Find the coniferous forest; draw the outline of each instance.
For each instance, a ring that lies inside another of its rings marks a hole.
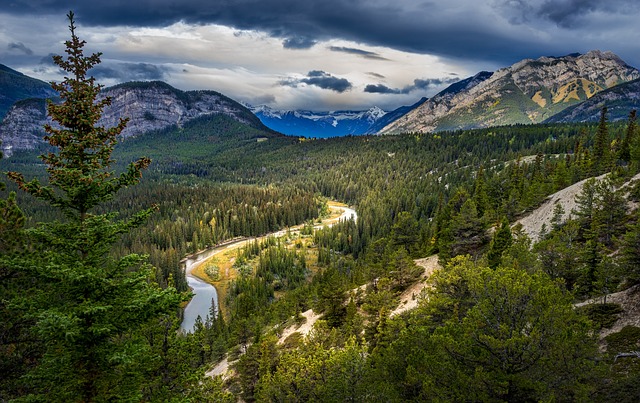
[[[53,59],[70,77],[54,86],[63,103],[48,105],[49,114],[60,126],[46,126],[48,146],[38,153],[21,152],[0,161],[5,176],[0,208],[0,401],[297,401],[638,401],[640,329],[634,325],[606,333],[623,311],[619,304],[607,302],[607,295],[635,288],[640,282],[640,181],[631,179],[640,171],[640,139],[634,110],[626,121],[609,123],[606,105],[597,124],[520,125],[450,132],[312,139],[288,137],[251,128],[223,115],[200,118],[187,124],[122,140],[118,137],[128,120],[106,129],[95,125],[110,99],[97,100],[101,88],[90,75],[90,68],[100,62],[100,54],[85,55],[70,13],[70,40],[66,42],[67,56]],[[183,308],[191,295],[180,260],[186,256],[231,239],[262,236],[300,225],[302,230],[279,237],[259,238],[239,250],[230,268],[210,267],[211,276],[227,275],[224,295],[190,334],[179,331]],[[550,195],[585,180],[571,212],[556,203],[550,223],[532,236],[518,221],[542,205]],[[402,293],[424,279],[425,269],[415,261],[431,256],[438,268],[428,275],[427,286],[411,297],[417,307],[396,313]],[[320,228],[313,225],[328,214],[328,199],[354,206],[358,217]],[[285,328],[305,323],[308,310],[320,316],[307,336],[296,332],[281,340]],[[204,375],[223,359],[232,363],[230,376]]]

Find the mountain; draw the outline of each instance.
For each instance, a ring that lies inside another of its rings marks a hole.
[[[27,76],[4,65],[0,64],[0,122],[3,118],[9,109],[16,101],[27,98],[49,98],[56,97],[57,93],[52,89],[48,83]]]
[[[423,132],[487,127],[500,125],[540,123],[570,106],[588,99],[603,90],[640,78],[640,71],[628,65],[613,53],[594,50],[584,54],[572,54],[561,57],[542,57],[538,59],[525,59],[511,66],[499,70],[492,74],[484,72],[472,77],[467,83],[457,82],[407,114],[382,129],[381,133],[395,133],[415,131]]]
[[[403,106],[385,114],[376,121],[368,130],[365,134],[376,134],[386,126],[392,123],[396,120],[413,110],[427,101],[427,97],[423,97],[416,103],[412,105],[408,106]]]
[[[265,106],[258,106],[250,108],[264,125],[276,131],[289,135],[320,138],[343,136],[351,134],[357,135],[369,133],[372,126],[387,114],[381,109],[375,106],[366,111],[342,111],[322,112],[300,111],[278,111]]]
[[[271,131],[250,111],[237,102],[215,91],[181,91],[163,82],[154,81],[150,82],[130,82],[104,89],[102,95],[112,97],[112,104],[105,108],[99,124],[108,127],[116,126],[119,117],[129,117],[130,121],[121,136],[125,138],[148,132],[175,126],[179,127],[192,120],[203,116],[214,115],[224,115],[252,128],[267,132]],[[0,125],[0,138],[2,148],[6,155],[10,155],[13,150],[32,149],[43,143],[42,138],[44,134],[43,123],[51,123],[46,114],[44,100],[28,99],[15,103]]]
[[[611,88],[598,93],[589,99],[566,109],[546,120],[545,123],[587,122],[599,122],[602,106],[606,105],[608,109],[608,119],[612,121],[627,119],[630,111],[634,109],[640,110],[640,78]]]

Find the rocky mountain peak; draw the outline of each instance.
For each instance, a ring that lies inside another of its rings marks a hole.
[[[381,133],[396,133],[406,131],[420,131],[424,132],[484,127],[499,125],[540,123],[570,106],[588,99],[605,89],[640,78],[640,71],[628,65],[612,52],[595,50],[582,54],[572,54],[560,57],[547,56],[534,59],[526,59],[504,68],[500,69],[488,77],[486,75],[474,80],[474,77],[467,79],[464,87],[461,83],[452,84],[455,88],[451,90],[447,89],[399,119],[382,129]]]

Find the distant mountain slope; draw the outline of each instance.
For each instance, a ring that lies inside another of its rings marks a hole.
[[[429,121],[431,117],[444,116],[453,106],[458,94],[465,93],[491,77],[493,73],[483,71],[473,76],[455,83],[451,85],[433,97],[421,103],[403,116],[397,118],[391,123],[380,130],[381,134],[416,131],[416,124],[419,120],[424,118],[425,121]]]
[[[122,136],[128,137],[173,126],[179,127],[192,120],[203,116],[214,115],[225,115],[242,124],[266,132],[270,131],[252,112],[237,102],[215,91],[180,91],[163,82],[131,82],[104,89],[102,95],[112,97],[112,104],[105,108],[99,124],[108,127],[115,126],[120,117],[129,117],[130,121]],[[26,100],[17,103],[12,107],[0,125],[0,138],[2,149],[9,155],[13,150],[33,149],[43,142],[44,131],[42,127],[48,120],[44,106],[44,101]]]
[[[423,97],[416,103],[412,105],[408,106],[403,106],[396,109],[392,111],[387,113],[378,119],[368,130],[365,134],[376,134],[386,126],[392,123],[396,120],[413,110],[427,101],[427,97]]]
[[[300,111],[278,111],[265,106],[259,106],[250,108],[264,125],[276,131],[289,135],[320,138],[343,136],[352,134],[357,135],[369,133],[372,127],[387,114],[379,108],[373,107],[366,111],[344,111],[322,112]]]
[[[622,84],[600,92],[589,99],[578,104],[567,108],[559,113],[546,120],[545,123],[586,122],[596,122],[599,120],[602,106],[607,106],[608,110],[608,119],[612,121],[627,119],[630,111],[634,109],[640,110],[640,79]]]
[[[501,69],[490,76],[477,76],[463,89],[456,92],[446,90],[432,98],[411,112],[382,129],[380,133],[397,133],[411,131],[423,132],[487,127],[499,125],[537,123],[542,122],[570,106],[588,99],[605,89],[640,78],[640,71],[628,65],[612,52],[591,51],[584,55],[573,54],[562,57],[542,57],[536,60],[526,59],[506,68]]]
[[[57,94],[46,82],[29,77],[4,65],[0,64],[0,122],[3,118],[9,109],[16,101],[27,98],[48,98],[57,96]]]

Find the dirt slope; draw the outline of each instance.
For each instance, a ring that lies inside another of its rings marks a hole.
[[[424,268],[424,271],[419,280],[402,293],[400,297],[400,302],[397,308],[389,314],[390,316],[394,316],[414,308],[418,305],[418,297],[423,289],[426,287],[426,281],[433,271],[440,268],[437,254],[429,257],[415,260],[416,264]]]

